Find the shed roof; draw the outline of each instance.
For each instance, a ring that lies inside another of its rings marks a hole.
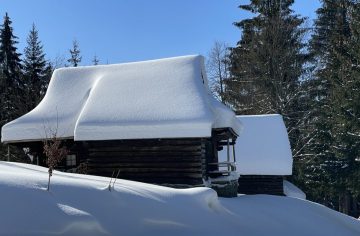
[[[203,57],[198,55],[186,56],[140,62],[58,69],[54,71],[48,89],[44,98],[38,106],[28,113],[17,119],[6,124],[2,129],[2,142],[14,142],[44,139],[55,132],[59,138],[72,138],[76,140],[104,140],[127,139],[159,138],[210,137],[212,128],[231,127],[235,133],[239,134],[241,127],[233,112],[214,98],[209,91],[204,66]]]
[[[243,126],[243,130],[241,134],[237,139],[235,144],[237,169],[240,175],[291,175],[293,159],[287,132],[282,116],[277,114],[272,114],[270,115],[247,115],[237,116]],[[227,157],[226,147],[221,151],[219,153],[219,159],[224,161]]]

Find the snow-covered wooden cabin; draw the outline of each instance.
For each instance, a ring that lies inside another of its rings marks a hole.
[[[201,186],[210,174],[219,174],[217,163],[217,150],[228,143],[234,144],[242,126],[233,112],[214,98],[209,91],[202,56],[185,56],[172,58],[131,63],[58,69],[54,71],[45,97],[37,107],[23,116],[2,127],[2,142],[12,145],[29,148],[36,164],[45,165],[42,141],[56,133],[57,138],[61,138],[70,151],[61,168],[67,170],[76,168],[81,163],[86,163],[88,174],[111,176],[114,170],[120,170],[120,178],[160,184]]]
[[[292,166],[293,160],[290,145],[286,128],[281,115],[275,114],[270,115],[252,115],[236,116],[243,125],[243,129],[241,134],[236,141],[235,148],[237,172],[240,176],[239,181],[238,192],[246,194],[268,194],[283,195],[283,179],[287,176],[292,175]],[[219,160],[227,160],[227,152],[224,150],[219,152]]]

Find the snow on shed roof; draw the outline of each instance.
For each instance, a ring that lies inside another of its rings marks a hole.
[[[235,145],[237,170],[240,175],[292,175],[292,164],[293,160],[290,145],[286,128],[281,115],[275,114],[270,115],[251,115],[237,116],[243,126],[243,130],[241,134],[237,139]],[[218,153],[220,160],[226,160],[226,147]]]
[[[2,142],[11,142],[43,139],[50,135],[48,131],[56,132],[58,137],[67,138],[74,138],[74,140],[103,140],[126,139],[155,138],[204,137],[211,137],[211,128],[231,127],[236,133],[240,133],[240,124],[232,111],[214,99],[209,90],[202,56],[195,55],[131,63],[58,69],[54,71],[45,97],[37,107],[23,116],[3,126],[2,131]]]

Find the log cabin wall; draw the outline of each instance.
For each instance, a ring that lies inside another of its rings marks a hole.
[[[184,187],[203,186],[204,182],[209,176],[209,172],[216,171],[218,166],[209,164],[218,162],[217,149],[223,145],[221,142],[234,137],[230,129],[221,129],[213,131],[213,137],[207,138],[153,139],[123,140],[87,141],[74,141],[70,139],[62,141],[69,151],[69,155],[76,158],[75,165],[69,165],[69,161],[65,160],[58,165],[57,169],[72,172],[79,172],[77,168],[81,165],[86,166],[85,171],[80,171],[80,173],[111,177],[114,172],[120,171],[119,178],[149,183],[179,187]],[[43,143],[39,141],[28,143],[18,143],[22,147],[29,147],[33,155],[39,157],[39,165],[46,166],[45,157],[43,153]]]
[[[81,157],[80,162],[86,163],[88,174],[104,176],[111,176],[114,171],[120,170],[119,178],[157,184],[182,187],[187,186],[197,186],[203,184],[203,178],[206,178],[206,146],[207,140],[203,138],[190,138],[186,139],[155,139],[133,140],[99,141],[93,141],[83,142],[81,150],[87,150],[87,154]]]
[[[261,194],[278,195],[282,196],[284,195],[283,186],[283,181],[284,177],[283,176],[271,175],[241,175],[238,181],[239,185],[238,186],[238,193],[247,194]]]

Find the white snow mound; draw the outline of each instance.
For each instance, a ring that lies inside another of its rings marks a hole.
[[[32,165],[0,162],[0,191],[1,195],[0,208],[0,235],[79,235],[209,235],[252,235],[256,236],[265,235],[319,236],[324,235],[354,236],[360,234],[360,221],[329,209],[321,205],[304,200],[293,198],[263,195],[255,195],[251,196],[243,195],[231,199],[219,198],[213,190],[208,188],[175,189],[119,179],[112,190],[108,190],[109,178],[65,173],[55,171],[51,181],[50,192],[46,191],[48,169]]]

